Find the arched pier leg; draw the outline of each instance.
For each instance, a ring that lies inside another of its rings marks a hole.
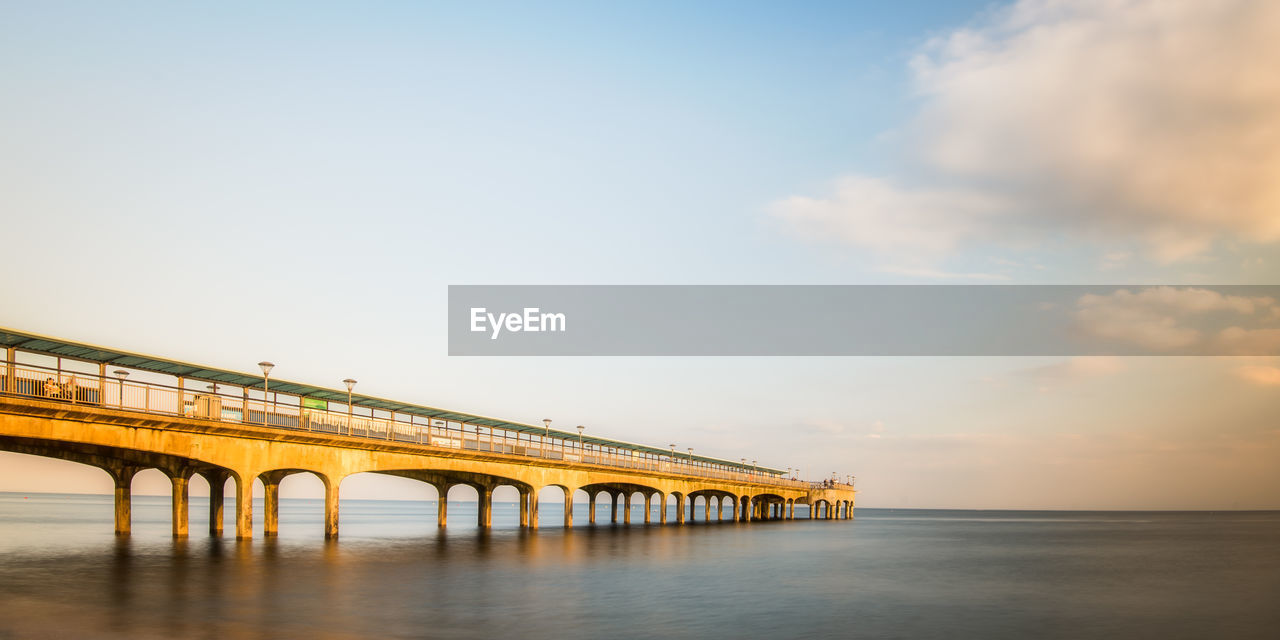
[[[736,523],[739,519],[739,504],[740,500],[735,496],[732,501],[732,520]]]
[[[445,528],[447,523],[448,492],[450,485],[444,484],[442,485],[436,485],[438,496],[437,502],[438,520],[438,528]]]
[[[336,539],[339,534],[339,508],[340,478],[327,478],[323,478],[325,486],[325,510],[324,535],[326,539]]]
[[[685,515],[684,504],[687,498],[683,495],[678,495],[676,498],[676,508],[677,524],[685,524]]]
[[[619,495],[618,492],[611,492],[611,523],[617,524],[618,520],[618,499]]]
[[[128,465],[119,465],[105,469],[112,477],[114,484],[114,509],[115,535],[131,535],[131,484],[134,476],[141,469]]]
[[[282,471],[273,471],[262,474],[260,478],[264,487],[264,537],[273,537],[278,535],[279,505],[279,485],[287,473]]]
[[[171,512],[172,534],[174,538],[184,538],[188,536],[189,530],[189,482],[192,472],[184,469],[170,475],[172,496]]]
[[[491,527],[492,519],[492,489],[488,487],[478,487],[478,510],[477,523],[480,528],[487,528]]]
[[[529,492],[520,489],[519,496],[519,527],[530,527],[530,499]]]
[[[667,493],[662,493],[659,500],[660,518],[660,524],[667,524],[668,520],[667,509]]]
[[[652,498],[652,494],[645,493],[644,496],[644,516],[643,520],[644,524],[651,524]]]
[[[567,529],[572,528],[573,524],[573,498],[575,490],[571,488],[565,488],[564,509],[564,527]]]
[[[624,497],[624,524],[630,525],[631,520],[632,495],[629,491]]]
[[[203,473],[210,487],[209,516],[209,536],[222,536],[224,528],[225,496],[225,484],[230,475],[226,470],[219,470]]]
[[[530,491],[528,499],[529,507],[529,527],[532,529],[539,529],[539,496],[537,491]]]
[[[236,486],[236,539],[251,539],[253,534],[252,529],[252,491],[253,481],[257,474],[247,473],[240,473],[235,476]]]
[[[595,491],[589,493],[589,510],[588,514],[589,518],[589,524],[596,524],[596,511],[597,495]]]

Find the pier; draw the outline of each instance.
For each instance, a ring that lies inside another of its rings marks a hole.
[[[612,523],[631,524],[633,499],[642,496],[644,525],[723,521],[726,504],[731,510],[730,522],[795,519],[795,505],[809,505],[809,518],[852,519],[855,491],[852,482],[800,480],[783,470],[584,434],[582,427],[573,432],[470,414],[353,393],[356,381],[348,379],[341,390],[270,378],[271,364],[264,362],[259,376],[0,328],[0,346],[6,351],[0,377],[0,450],[67,460],[102,468],[115,482],[115,533],[129,534],[132,479],[140,470],[157,468],[172,481],[172,529],[174,537],[188,536],[188,483],[198,473],[210,485],[210,535],[222,535],[225,481],[234,480],[236,538],[253,537],[252,486],[256,479],[264,484],[263,534],[278,535],[279,483],[290,474],[311,473],[320,479],[325,489],[325,537],[339,535],[339,488],[345,476],[370,472],[409,478],[433,485],[439,493],[438,524],[446,527],[449,487],[468,484],[478,492],[478,526],[491,527],[493,490],[510,485],[519,493],[519,525],[537,529],[540,491],[553,486],[564,490],[564,527],[574,526],[573,494],[580,489],[589,494],[588,521],[595,524],[597,500],[609,500]],[[674,522],[668,522],[668,505],[674,503]]]

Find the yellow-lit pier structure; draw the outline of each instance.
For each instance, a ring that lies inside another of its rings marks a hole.
[[[101,468],[115,480],[115,532],[129,534],[132,479],[140,470],[156,468],[172,481],[172,529],[175,537],[188,534],[188,482],[199,473],[210,485],[210,534],[221,535],[226,481],[234,480],[237,538],[253,536],[252,486],[260,478],[264,488],[264,535],[277,535],[279,482],[292,473],[313,473],[325,486],[325,536],[338,535],[339,486],[350,474],[372,472],[410,478],[434,485],[439,494],[438,523],[446,526],[448,488],[467,484],[478,492],[478,526],[491,527],[493,489],[508,485],[518,490],[520,526],[538,528],[538,496],[542,489],[554,486],[564,490],[564,527],[573,526],[573,496],[579,489],[589,494],[589,521],[596,522],[596,502],[602,495],[612,502],[611,521],[631,524],[633,496],[643,497],[643,523],[668,521],[668,503],[674,501],[675,523],[721,520],[728,504],[732,522],[794,519],[796,504],[808,505],[810,518],[851,519],[856,495],[851,482],[799,480],[780,470],[589,435],[474,415],[353,393],[354,380],[346,380],[346,389],[327,388],[270,378],[271,363],[262,363],[263,375],[252,375],[0,328],[5,360],[0,367],[0,450],[68,460]]]

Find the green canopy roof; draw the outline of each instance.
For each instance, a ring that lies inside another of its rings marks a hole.
[[[171,375],[179,377],[251,388],[262,388],[263,379],[261,375],[219,369],[81,343],[0,327],[0,346],[18,348],[23,350]],[[361,394],[351,394],[353,404],[365,407],[532,434],[544,434],[546,427],[514,422],[473,414],[402,402]],[[276,392],[347,403],[348,391],[271,378],[270,389]],[[667,456],[672,455],[669,449],[582,434],[582,441],[596,445],[627,449]],[[773,474],[783,474],[781,470],[710,457],[694,455],[693,460],[740,469],[752,469]],[[578,439],[580,434],[551,429],[549,433],[559,438]],[[682,460],[687,455],[676,453]]]

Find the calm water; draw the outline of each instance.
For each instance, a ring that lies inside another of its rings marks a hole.
[[[856,521],[614,527],[607,524],[562,531],[557,505],[542,505],[542,530],[529,534],[517,529],[515,505],[496,505],[494,530],[483,534],[474,527],[474,504],[450,504],[451,527],[443,534],[435,528],[434,503],[342,501],[342,540],[323,541],[321,500],[282,500],[280,538],[243,542],[205,537],[205,502],[192,498],[191,539],[176,542],[169,537],[168,498],[134,497],[134,536],[120,541],[113,536],[110,496],[0,494],[0,638],[113,637],[515,638],[896,637],[906,638],[1023,637],[1280,638],[1280,513],[1178,513],[918,511],[858,509]],[[574,514],[584,523],[585,504]]]

